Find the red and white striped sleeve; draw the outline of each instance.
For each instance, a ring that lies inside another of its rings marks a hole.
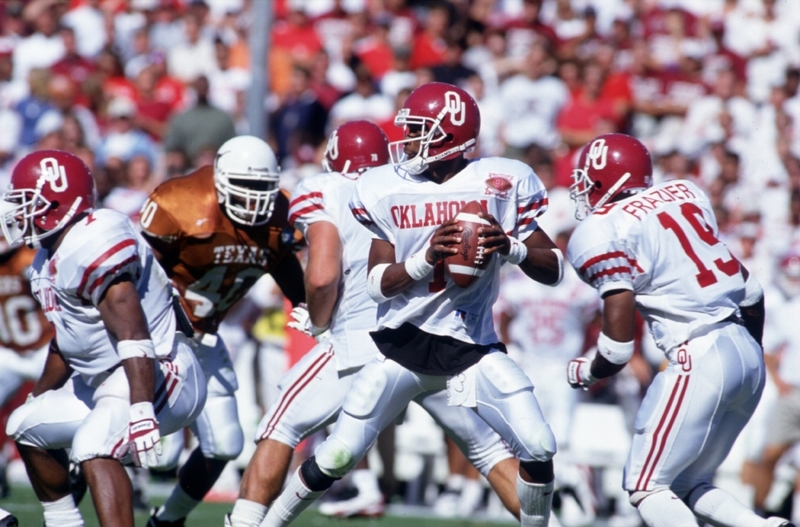
[[[609,239],[599,232],[590,228],[589,224],[582,224],[576,229],[571,238],[568,247],[567,256],[570,262],[583,280],[603,294],[614,289],[634,290],[634,279],[638,274],[643,272],[634,255],[630,254],[624,240],[614,239]]]
[[[88,228],[82,237],[84,242],[73,254],[81,263],[75,270],[71,283],[75,293],[79,298],[96,306],[103,297],[109,284],[126,273],[135,282],[142,273],[139,245],[140,241],[132,223],[128,222],[115,222],[104,229],[102,236],[92,232],[98,228]],[[99,218],[98,222],[104,220]]]
[[[321,179],[319,176],[313,176],[302,180],[295,188],[290,202],[289,215],[289,223],[305,234],[307,227],[311,224],[320,221],[333,221],[325,209],[325,199],[323,186],[319,184]]]
[[[531,170],[520,182],[518,192],[516,222],[515,229],[520,239],[524,240],[537,229],[538,225],[537,218],[547,210],[548,204],[547,192],[544,186],[536,175]]]

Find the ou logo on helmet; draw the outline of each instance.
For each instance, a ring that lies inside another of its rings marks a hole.
[[[329,158],[334,160],[338,158],[339,153],[338,146],[338,130],[334,130],[331,134],[328,140],[327,149],[327,154]]]
[[[43,179],[50,184],[50,187],[53,192],[62,192],[66,190],[68,186],[68,181],[66,177],[66,172],[64,166],[59,165],[57,159],[51,157],[41,159],[40,164],[41,174],[39,179]]]
[[[607,163],[608,147],[606,144],[605,139],[598,139],[591,144],[585,162],[585,168],[588,169],[590,164],[596,170],[601,170],[605,168]]]
[[[451,91],[447,91],[445,94],[445,108],[449,113],[452,124],[458,126],[464,124],[466,116],[466,104],[462,101],[460,96],[457,92]]]

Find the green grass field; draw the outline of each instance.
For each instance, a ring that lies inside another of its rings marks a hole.
[[[362,519],[342,520],[326,518],[313,510],[306,511],[293,525],[299,527],[319,527],[333,525],[352,525],[360,527],[452,527],[460,526],[481,527],[507,527],[514,523],[466,519],[446,520],[425,517],[409,514],[405,508],[393,508],[390,514],[378,519]],[[19,519],[20,527],[41,527],[43,523],[42,509],[32,490],[27,487],[15,486],[11,496],[0,500],[0,507],[10,511]],[[188,518],[187,527],[223,527],[223,515],[231,510],[232,503],[203,503]],[[99,525],[89,495],[81,503],[80,508],[84,518],[86,527],[98,527]],[[144,527],[147,521],[148,513],[136,513],[136,527]],[[164,499],[152,498],[152,505],[159,505]]]

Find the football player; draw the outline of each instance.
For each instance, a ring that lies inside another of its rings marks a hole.
[[[768,372],[777,389],[778,394],[769,410],[764,435],[765,443],[756,474],[754,503],[757,509],[763,510],[767,507],[765,502],[773,483],[775,469],[785,452],[800,441],[800,428],[797,424],[797,417],[800,413],[800,369],[797,364],[800,359],[800,335],[797,330],[797,322],[800,318],[800,248],[793,248],[780,257],[771,297],[767,300],[773,304],[767,306],[769,332],[765,332],[764,345],[766,363]],[[793,520],[800,520],[800,510],[792,509]],[[800,503],[795,490],[795,503]]]
[[[289,196],[279,188],[279,171],[275,155],[267,143],[253,136],[238,136],[224,143],[218,151],[213,166],[206,166],[184,177],[175,178],[160,184],[143,205],[140,224],[144,236],[175,287],[194,331],[191,343],[208,381],[208,400],[202,414],[191,426],[200,443],[180,470],[178,484],[164,505],[153,513],[148,525],[152,527],[180,525],[211,488],[228,461],[236,458],[243,450],[243,433],[239,420],[234,393],[238,386],[229,352],[217,334],[218,325],[228,311],[263,274],[270,273],[286,297],[296,306],[305,300],[302,268],[294,253],[295,243],[294,231],[288,222]]]
[[[393,422],[411,400],[444,391],[450,411],[469,413],[489,424],[521,460],[515,483],[522,525],[547,525],[553,489],[553,456],[556,451],[555,439],[535,399],[531,381],[505,353],[494,332],[491,308],[497,296],[499,270],[503,261],[519,266],[531,277],[555,286],[561,278],[561,254],[535,220],[547,207],[547,193],[536,175],[523,163],[499,157],[470,161],[463,156],[476,145],[481,117],[474,99],[460,88],[444,83],[427,83],[411,92],[394,122],[404,128],[405,138],[391,144],[392,163],[368,171],[357,182],[349,205],[357,220],[372,231],[365,290],[378,304],[377,330],[370,333],[380,353],[355,376],[331,435],[299,469],[271,508],[285,525],[349,471],[367,451],[383,428]],[[454,217],[463,204],[481,199],[488,214],[480,214],[483,254],[491,259],[484,274],[470,287],[459,288],[446,273],[443,258],[459,251],[462,232]]]
[[[30,286],[25,274],[32,261],[36,251],[21,245],[11,247],[4,237],[0,236],[0,365],[0,407],[4,406],[26,381],[37,381],[43,370],[52,333],[50,326],[30,290]],[[5,474],[7,462],[4,454],[0,448],[0,497],[6,496],[9,491]],[[7,212],[14,205],[5,201],[0,201],[0,214]]]
[[[389,160],[388,141],[378,125],[365,121],[353,121],[342,125],[330,135],[323,163],[328,173],[304,179],[297,188],[290,209],[290,220],[305,233],[309,246],[309,259],[305,274],[309,318],[301,311],[292,325],[312,335],[319,335],[330,329],[332,336],[306,355],[280,382],[281,394],[262,420],[256,439],[258,448],[243,478],[240,496],[226,525],[248,527],[260,525],[266,514],[265,525],[281,524],[279,509],[267,511],[267,505],[277,496],[284,482],[293,450],[302,439],[335,421],[357,372],[378,353],[368,334],[375,324],[377,306],[367,292],[367,257],[372,236],[354,217],[348,206],[359,177],[369,168],[387,164]],[[414,399],[427,410],[464,451],[495,488],[511,511],[518,515],[519,505],[514,492],[514,480],[517,463],[496,433],[466,408],[447,408],[446,391],[420,394]],[[375,480],[359,487],[373,490],[345,502],[332,504],[326,514],[340,516],[381,514],[384,504]],[[375,478],[366,471],[356,471],[360,479]]]
[[[763,330],[764,303],[762,288],[719,240],[716,221],[708,198],[692,181],[668,181],[652,187],[652,160],[645,146],[634,138],[621,134],[603,134],[582,148],[570,193],[577,206],[576,216],[582,220],[569,241],[568,258],[582,279],[599,291],[603,304],[603,322],[594,359],[574,358],[567,367],[568,382],[574,387],[586,387],[621,370],[634,353],[635,310],[646,319],[657,346],[663,351],[669,363],[648,388],[636,417],[634,438],[625,468],[623,485],[647,526],[695,527],[698,519],[709,524],[732,527],[789,525],[789,521],[779,518],[762,519],[727,492],[711,485],[714,474],[758,404],[764,384],[765,366],[760,344]]]
[[[94,209],[96,194],[94,179],[85,164],[71,153],[45,149],[25,156],[12,171],[10,189],[2,197],[15,205],[0,221],[6,240],[39,249],[30,267],[31,288],[54,331],[44,370],[27,402],[10,415],[6,433],[15,440],[36,494],[43,505],[45,524],[51,527],[83,526],[83,521],[71,495],[64,448],[71,448],[70,457],[84,471],[101,526],[133,527],[132,488],[122,461],[145,467],[155,463],[161,437],[187,426],[199,415],[206,397],[205,378],[184,334],[178,331],[169,281],[133,223],[126,216],[107,209]],[[18,225],[19,233],[14,233],[9,225]]]

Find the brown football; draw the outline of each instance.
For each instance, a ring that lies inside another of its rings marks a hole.
[[[470,286],[482,276],[490,261],[490,257],[484,257],[483,248],[478,246],[478,228],[491,225],[489,221],[479,217],[478,212],[487,212],[478,201],[471,201],[462,207],[457,214],[456,219],[463,228],[461,235],[462,240],[457,254],[446,257],[445,264],[449,274],[456,285],[463,288]]]

